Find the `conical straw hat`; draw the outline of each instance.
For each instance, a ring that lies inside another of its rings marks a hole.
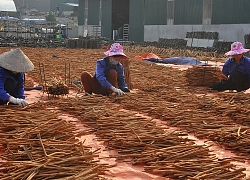
[[[34,65],[33,64],[29,59],[23,52],[20,48],[17,48],[4,53],[0,55],[0,66],[11,71],[20,72],[28,72],[33,70],[34,69]]]

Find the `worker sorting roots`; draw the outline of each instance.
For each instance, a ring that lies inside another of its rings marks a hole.
[[[25,76],[25,72],[28,72],[33,70],[34,69],[34,65],[33,64],[29,59],[22,51],[19,47],[18,49],[11,50],[0,55],[0,105],[9,104],[7,103],[23,106],[29,105],[28,104],[25,100],[24,90]]]
[[[105,96],[113,93],[113,92],[120,96],[121,96],[125,94],[125,92],[130,92],[126,82],[125,83],[124,69],[123,65],[119,62],[119,59],[123,58],[127,58],[127,57],[123,52],[123,48],[119,43],[115,43],[111,45],[110,50],[109,50],[104,53],[106,57],[97,61],[96,66],[96,70],[93,76],[87,72],[83,72],[81,76],[81,81],[83,85],[85,91],[85,95],[92,94],[92,93],[105,95]]]

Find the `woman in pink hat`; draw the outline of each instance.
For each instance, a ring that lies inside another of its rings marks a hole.
[[[238,92],[246,90],[250,87],[250,58],[243,56],[243,53],[250,51],[250,49],[247,49],[243,48],[242,43],[238,42],[235,42],[231,44],[231,50],[224,54],[231,57],[227,60],[223,66],[222,72],[225,76],[226,78],[220,82],[210,87],[214,90],[222,91],[227,90],[235,90]]]
[[[123,66],[119,61],[118,63],[118,59],[123,58],[127,58],[127,57],[123,52],[123,48],[119,43],[115,43],[111,45],[110,50],[105,52],[106,57],[97,61],[96,66],[96,71],[93,76],[87,72],[83,72],[81,75],[81,81],[85,91],[85,95],[91,94],[93,93],[97,94],[106,95],[105,96],[113,93],[113,92],[120,96],[124,95],[126,91],[127,92],[130,92],[127,85],[125,81],[124,70]]]

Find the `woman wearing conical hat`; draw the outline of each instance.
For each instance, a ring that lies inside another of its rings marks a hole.
[[[22,106],[25,106],[29,104],[25,101],[24,89],[25,73],[34,70],[34,66],[27,56],[23,53],[21,49],[17,48],[18,49],[11,50],[0,55],[0,105],[4,105],[10,103]]]

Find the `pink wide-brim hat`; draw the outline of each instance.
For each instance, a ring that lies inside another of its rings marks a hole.
[[[231,50],[225,53],[226,56],[229,56],[241,54],[247,52],[249,52],[250,50],[250,49],[245,49],[242,44],[241,42],[235,42],[231,44]]]
[[[113,56],[120,55],[126,57],[128,57],[123,53],[123,49],[122,45],[119,44],[119,43],[116,43],[112,44],[109,50],[103,53],[107,56]]]

